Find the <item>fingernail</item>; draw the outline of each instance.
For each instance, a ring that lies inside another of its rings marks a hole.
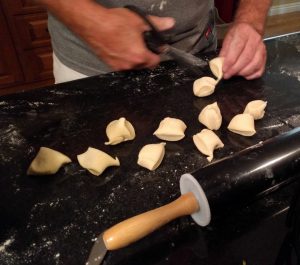
[[[175,19],[171,17],[167,17],[166,19],[165,17],[165,26],[170,28],[174,26],[175,24]]]

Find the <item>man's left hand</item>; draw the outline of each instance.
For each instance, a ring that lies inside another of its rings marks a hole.
[[[228,79],[233,76],[236,75],[242,76],[249,80],[261,77],[264,72],[265,68],[266,60],[266,48],[261,36],[250,24],[246,23],[239,22],[232,25],[225,37],[220,54],[221,57],[224,57],[223,74],[224,79]]]

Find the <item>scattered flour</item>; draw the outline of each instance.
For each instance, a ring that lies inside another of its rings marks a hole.
[[[4,252],[8,246],[9,246],[14,242],[14,238],[12,237],[8,239],[0,245],[0,253]]]

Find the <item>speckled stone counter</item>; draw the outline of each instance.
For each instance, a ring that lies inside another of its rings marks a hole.
[[[181,174],[194,171],[208,164],[207,160],[194,146],[191,136],[204,128],[198,121],[199,112],[206,105],[217,101],[223,115],[223,125],[217,133],[226,146],[215,152],[215,161],[233,154],[243,149],[300,126],[300,33],[267,40],[268,58],[266,72],[262,79],[250,81],[240,78],[220,82],[213,95],[205,98],[198,98],[193,95],[192,85],[195,78],[172,62],[167,62],[153,71],[117,73],[94,77],[23,93],[0,97],[0,264],[6,265],[31,264],[85,264],[95,237],[107,228],[124,219],[167,203],[179,196],[179,179]],[[269,195],[254,201],[241,208],[230,205],[223,212],[212,217],[211,225],[204,228],[197,226],[189,216],[173,221],[144,239],[126,248],[108,253],[103,264],[108,265],[173,264],[183,265],[244,264],[282,264],[289,259],[296,263],[296,253],[299,259],[299,239],[300,209],[298,180]],[[136,165],[138,152],[144,144],[160,142],[153,134],[159,123],[166,116],[181,118],[187,125],[186,136],[182,141],[167,143],[165,157],[160,167],[153,173]],[[257,135],[250,137],[244,137],[229,132],[226,128],[231,118],[236,114],[241,113],[248,102],[255,99],[268,100],[265,118],[256,122]],[[63,152],[74,160],[53,176],[27,176],[25,171],[41,146],[46,146]],[[75,156],[83,152],[90,146],[100,149],[120,159],[122,166],[107,169],[101,176],[95,177],[79,166]],[[134,125],[137,135],[136,139],[116,146],[106,146],[105,128],[109,122],[124,116]],[[210,74],[207,68],[205,74]]]

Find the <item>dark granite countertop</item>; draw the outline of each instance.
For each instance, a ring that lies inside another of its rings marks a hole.
[[[179,196],[179,179],[181,174],[194,171],[208,164],[207,160],[194,146],[190,137],[204,128],[197,120],[200,110],[206,105],[217,101],[223,115],[223,125],[217,133],[225,144],[224,148],[215,152],[215,161],[233,154],[245,148],[300,126],[300,33],[267,40],[268,58],[266,72],[262,79],[249,81],[237,77],[221,82],[212,96],[201,98],[194,97],[192,90],[193,77],[172,62],[167,62],[153,71],[114,73],[53,86],[29,92],[0,97],[0,265],[39,264],[84,264],[91,248],[95,237],[105,229],[124,219],[167,203]],[[211,224],[204,228],[197,226],[190,217],[183,217],[168,224],[144,239],[126,248],[108,253],[103,264],[107,265],[174,264],[187,265],[240,264],[299,264],[300,247],[299,238],[300,222],[299,181],[295,181],[271,194],[237,209],[229,205],[222,214],[213,216]],[[162,119],[167,116],[180,118],[187,124],[186,137],[180,142],[167,143],[165,157],[160,167],[153,173],[136,165],[138,151],[146,144],[160,141],[152,135]],[[255,99],[268,100],[265,118],[256,122],[257,135],[250,137],[243,137],[229,132],[225,127],[235,114],[241,113],[248,102]],[[26,176],[26,170],[40,146],[46,146],[63,152],[74,160],[53,176]],[[99,177],[95,177],[79,166],[75,156],[85,151],[89,146],[98,148],[120,159],[122,165],[118,168],[109,168]],[[135,126],[137,136],[135,140],[115,146],[105,146],[105,129],[108,122],[124,116]]]

